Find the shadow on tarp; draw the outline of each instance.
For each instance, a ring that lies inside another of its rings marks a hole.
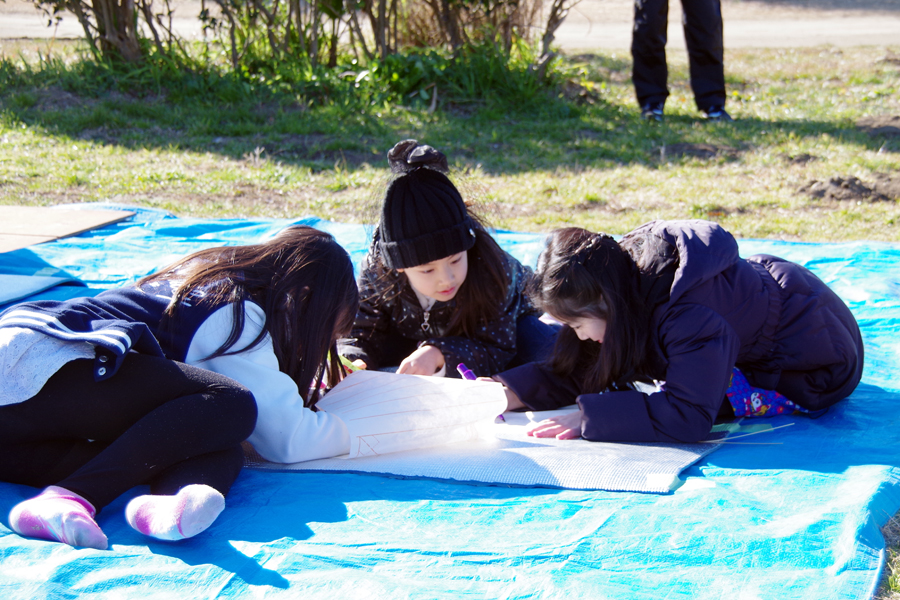
[[[705,475],[729,469],[782,471],[791,470],[829,474],[842,474],[856,466],[867,465],[900,466],[900,392],[862,383],[851,396],[832,407],[823,415],[815,419],[800,415],[784,415],[768,419],[764,417],[743,421],[771,425],[773,430],[745,438],[746,444],[725,443],[717,452],[708,456],[701,472]],[[697,474],[696,467],[687,472]]]
[[[430,501],[450,502],[462,506],[474,501],[487,501],[501,511],[504,505],[526,496],[533,499],[556,495],[560,490],[537,488],[530,489],[420,481],[340,474],[263,473],[244,470],[228,495],[226,509],[208,530],[196,537],[176,543],[153,540],[129,528],[124,518],[124,509],[130,498],[148,491],[144,486],[125,494],[104,509],[96,520],[110,540],[109,550],[75,549],[62,544],[20,537],[13,533],[0,534],[0,552],[5,562],[19,554],[55,563],[46,572],[46,582],[36,597],[55,597],[52,590],[83,587],[87,568],[97,569],[89,576],[95,586],[104,580],[107,587],[152,585],[152,589],[187,590],[206,578],[216,582],[234,580],[240,589],[258,586],[287,589],[291,583],[281,574],[285,567],[267,568],[266,563],[273,556],[290,553],[302,541],[316,547],[315,536],[326,537],[321,528],[334,524],[348,525],[348,507],[376,503],[379,526],[387,531],[394,525],[389,516],[402,512],[404,504],[429,510]],[[7,514],[15,504],[34,495],[34,488],[0,482],[0,510],[3,525],[8,528]],[[329,548],[354,547],[354,539],[340,533],[327,539]],[[62,566],[69,561],[80,565],[74,574]],[[376,540],[359,541],[364,548],[378,545]],[[304,552],[303,563],[318,560]],[[0,578],[0,590],[9,578],[9,572]],[[130,589],[126,597],[141,597]],[[196,597],[186,591],[184,597]]]
[[[63,268],[44,259],[33,251],[31,247],[0,253],[0,310],[25,299],[34,300],[65,300],[74,297],[97,294],[86,288],[86,284]]]

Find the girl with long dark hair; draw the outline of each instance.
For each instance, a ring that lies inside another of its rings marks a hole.
[[[530,364],[494,376],[506,385],[510,408],[550,409],[577,403],[579,411],[535,424],[530,433],[535,436],[630,442],[696,442],[706,438],[717,418],[820,412],[849,395],[860,381],[863,367],[863,345],[858,325],[845,303],[808,269],[768,254],[741,259],[734,237],[716,224],[703,221],[655,221],[626,234],[620,241],[575,227],[553,231],[539,260],[533,291],[535,303],[565,324],[547,365]]]
[[[457,364],[464,363],[477,375],[491,375],[507,367],[512,361],[525,362],[538,357],[551,345],[556,329],[539,321],[536,311],[523,292],[532,273],[499,247],[480,220],[468,207],[449,177],[446,156],[433,148],[408,139],[395,145],[387,155],[395,178],[386,189],[380,218],[369,254],[359,278],[360,308],[350,338],[339,347],[344,356],[370,369],[397,367],[399,373],[458,377]]]
[[[186,539],[208,528],[224,508],[224,498],[243,465],[242,441],[249,440],[261,456],[275,462],[293,462],[347,453],[350,444],[346,426],[336,417],[314,410],[322,383],[335,384],[341,376],[334,340],[348,332],[358,305],[351,260],[331,235],[308,227],[290,227],[262,244],[202,250],[130,286],[64,302],[40,301],[12,306],[0,316],[0,481],[45,488],[42,493],[13,507],[8,522],[20,535],[103,549],[109,542],[95,520],[97,512],[134,486],[148,484],[151,492],[130,500],[125,511],[128,523],[139,532],[164,540]]]

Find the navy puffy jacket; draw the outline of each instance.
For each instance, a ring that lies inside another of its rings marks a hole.
[[[851,394],[862,377],[863,346],[858,324],[843,301],[808,269],[776,257],[760,254],[742,260],[734,237],[716,224],[704,221],[656,221],[644,225],[624,237],[643,272],[659,272],[661,261],[674,261],[676,267],[669,292],[653,311],[650,325],[659,371],[655,377],[665,381],[665,390],[649,394],[631,390],[619,391],[579,390],[573,380],[560,379],[542,365],[529,364],[494,376],[517,394],[526,406],[534,410],[549,410],[577,402],[583,411],[582,436],[592,440],[632,442],[694,442],[706,439],[724,401],[733,367],[739,367],[753,386],[776,390],[810,411],[825,408]]]

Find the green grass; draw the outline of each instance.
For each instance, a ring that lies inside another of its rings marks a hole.
[[[900,522],[898,513],[888,520],[882,531],[887,545],[886,563],[879,588],[874,596],[874,600],[900,600]]]
[[[181,215],[213,217],[285,217],[311,214],[331,219],[357,221],[372,212],[386,177],[385,151],[397,140],[411,136],[446,151],[466,192],[488,209],[496,226],[539,232],[570,223],[618,234],[653,218],[703,218],[715,220],[741,236],[819,241],[861,239],[900,241],[900,211],[896,201],[816,199],[797,191],[810,181],[856,177],[871,188],[879,175],[900,180],[900,138],[865,133],[855,125],[859,117],[900,114],[900,65],[884,60],[885,48],[766,50],[729,51],[726,58],[730,110],[737,120],[734,124],[705,124],[693,106],[684,59],[673,51],[666,122],[661,125],[641,122],[634,101],[627,53],[567,56],[560,67],[571,88],[582,92],[580,102],[549,93],[541,106],[524,109],[487,102],[447,102],[432,114],[423,98],[413,97],[408,107],[385,102],[366,106],[315,100],[287,89],[215,78],[117,84],[104,71],[79,70],[70,46],[37,56],[32,47],[4,45],[0,85],[0,203],[44,205],[65,202],[112,201],[164,208]],[[683,153],[684,144],[711,151],[711,158]],[[814,157],[807,162],[790,162],[803,153]]]

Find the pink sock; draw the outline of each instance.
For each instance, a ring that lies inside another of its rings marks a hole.
[[[88,501],[73,492],[57,486],[50,486],[37,496],[16,505],[9,514],[10,527],[22,536],[60,542],[76,547],[86,547],[106,550],[109,544],[107,538],[95,521],[95,509]]]
[[[192,537],[207,529],[223,510],[225,505],[224,496],[212,487],[200,483],[184,487],[175,495],[142,495],[131,500],[126,507],[126,518],[130,526],[138,532],[158,539],[173,541]]]

